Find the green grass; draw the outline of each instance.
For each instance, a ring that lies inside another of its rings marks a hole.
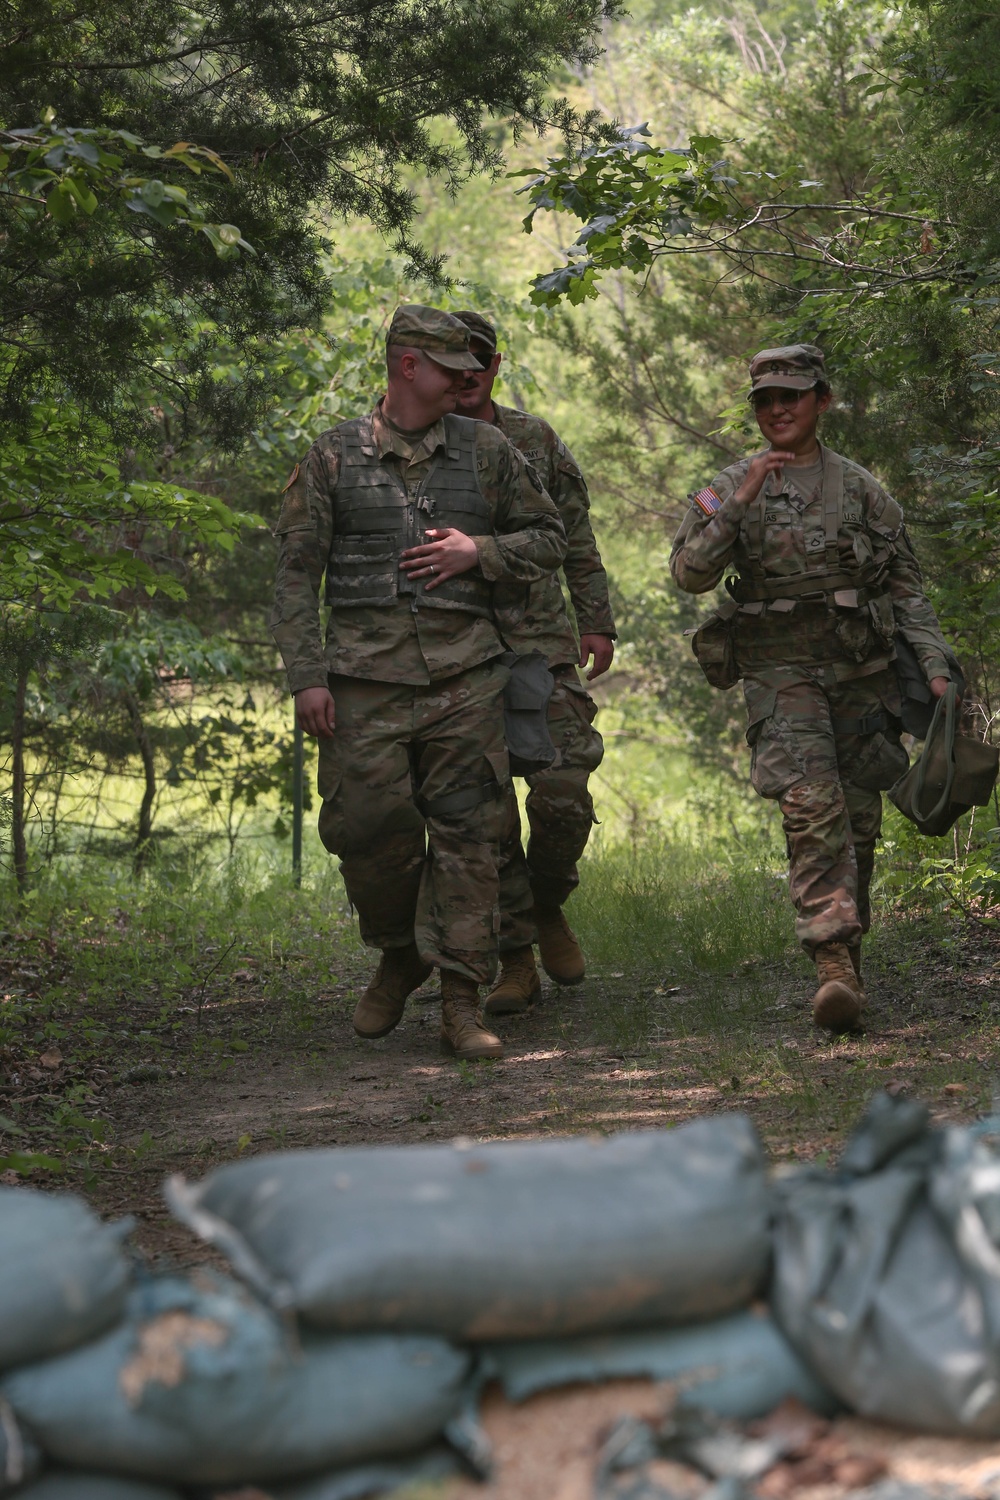
[[[572,903],[572,919],[586,935],[588,953],[597,966],[609,966],[669,977],[723,975],[741,965],[775,962],[788,947],[790,920],[786,883],[762,850],[759,858],[662,837],[635,848],[620,845],[600,848],[585,864],[585,878]]]

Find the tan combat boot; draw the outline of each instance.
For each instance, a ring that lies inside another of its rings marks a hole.
[[[402,1017],[407,997],[429,977],[433,969],[421,960],[415,944],[411,943],[405,947],[384,950],[376,973],[355,1009],[353,1023],[355,1033],[366,1039],[375,1039],[385,1036],[394,1029]]]
[[[500,1058],[503,1054],[503,1045],[500,1039],[484,1027],[479,1009],[478,986],[470,979],[452,970],[442,969],[441,974],[442,1008],[442,1044],[459,1059]]]
[[[819,987],[813,999],[813,1018],[816,1026],[839,1033],[856,1029],[861,1018],[862,1004],[861,988],[848,947],[842,943],[829,942],[818,945],[814,953]]]
[[[855,944],[847,945],[853,967],[858,984],[859,994],[863,1007],[867,998],[862,969],[861,940]]]
[[[538,934],[538,944],[542,964],[548,976],[559,984],[568,985],[580,982],[585,977],[585,963],[579,943],[560,907],[542,908],[536,904],[533,914]]]
[[[531,946],[525,946],[511,951],[503,956],[500,974],[484,1004],[484,1012],[486,1016],[524,1012],[540,997],[541,987]]]

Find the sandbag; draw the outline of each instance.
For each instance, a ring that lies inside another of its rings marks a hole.
[[[676,1130],[518,1142],[296,1151],[238,1162],[220,1168],[197,1186],[175,1177],[168,1185],[168,1202],[180,1218],[229,1257],[239,1274],[319,1327],[423,1330],[474,1341],[582,1333],[651,1324],[689,1323],[745,1307],[761,1287],[768,1267],[770,1198],[759,1141],[747,1117],[735,1114],[700,1120]]]
[[[29,1435],[24,1432],[8,1402],[0,1397],[0,1495],[7,1495],[38,1474],[42,1465],[42,1457],[39,1449]]]
[[[376,1334],[357,1336],[306,1335],[301,1341],[275,1315],[230,1279],[203,1273],[189,1281],[167,1277],[140,1284],[130,1298],[127,1322],[91,1345],[8,1375],[1,1389],[20,1420],[33,1430],[45,1452],[62,1464],[191,1483],[228,1483],[292,1477],[322,1468],[407,1453],[432,1441],[462,1407],[471,1357],[432,1337]]]
[[[461,1467],[456,1453],[441,1446],[412,1458],[393,1461],[379,1462],[333,1471],[289,1484],[270,1485],[264,1490],[257,1490],[253,1500],[359,1500],[371,1496],[388,1496],[400,1489],[418,1484],[431,1484],[459,1472]],[[211,1500],[249,1500],[245,1492],[216,1492]]]
[[[131,1220],[107,1226],[74,1195],[17,1187],[0,1188],[0,1370],[45,1357],[70,1348],[104,1331],[122,1314],[131,1269],[120,1243],[133,1225]]]
[[[17,1494],[17,1500],[182,1500],[178,1491],[155,1484],[103,1474],[62,1471],[53,1471]]]
[[[538,1391],[578,1382],[597,1383],[616,1378],[645,1376],[678,1382],[678,1407],[696,1407],[722,1417],[744,1421],[765,1415],[790,1395],[825,1415],[837,1408],[836,1399],[816,1381],[767,1314],[754,1310],[684,1329],[654,1329],[569,1340],[546,1340],[489,1345],[483,1350],[486,1374],[500,1380],[509,1399],[520,1402]]]
[[[968,1129],[931,1130],[926,1111],[914,1102],[877,1095],[834,1173],[809,1170],[784,1183],[776,1223],[773,1310],[787,1337],[812,1369],[844,1402],[862,1415],[921,1430],[1000,1438],[1000,1159]]]

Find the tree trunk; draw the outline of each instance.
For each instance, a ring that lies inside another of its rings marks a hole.
[[[18,671],[16,679],[12,740],[12,833],[14,868],[18,891],[23,895],[27,886],[27,854],[25,832],[25,815],[26,783],[24,757],[25,709],[28,672],[24,669]]]
[[[145,784],[143,798],[140,806],[133,864],[133,870],[136,875],[141,873],[149,852],[152,830],[152,810],[157,790],[153,747],[135,695],[129,691],[125,701],[142,758]]]

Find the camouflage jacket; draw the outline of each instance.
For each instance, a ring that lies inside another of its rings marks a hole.
[[[319,615],[320,589],[336,529],[336,498],[341,458],[337,427],[319,437],[288,482],[276,531],[279,552],[271,630],[283,658],[291,692],[326,684],[329,673],[394,683],[425,684],[462,672],[499,654],[504,648],[492,621],[459,611],[420,607],[419,595],[401,596],[391,608],[341,607],[330,609],[324,650]],[[476,423],[476,461],[479,486],[493,518],[493,533],[475,537],[481,573],[490,583],[535,582],[559,567],[566,550],[565,532],[555,507],[520,454],[491,425]],[[444,438],[444,421],[438,421],[414,443],[385,419],[379,403],[371,417],[378,456],[399,466],[408,495],[414,496]]]
[[[560,513],[569,543],[563,569],[579,632],[616,636],[607,578],[590,521],[588,490],[574,457],[549,424],[538,417],[494,402],[495,425],[533,466]],[[493,593],[499,627],[512,649],[524,652],[534,648],[542,651],[552,664],[578,662],[579,653],[557,574],[553,574],[534,584],[500,584]]]
[[[714,589],[730,569],[746,579],[751,573],[748,515],[760,506],[763,513],[761,562],[769,580],[791,580],[815,569],[825,546],[824,506],[818,483],[806,500],[785,469],[783,477],[769,476],[757,500],[745,509],[730,500],[749,468],[749,457],[725,469],[710,482],[722,505],[711,517],[693,502],[675,538],[670,557],[671,575],[682,590],[699,594]],[[911,643],[928,678],[948,675],[944,640],[933,609],[925,593],[920,569],[904,526],[901,508],[869,472],[844,458],[844,505],[837,541],[842,567],[855,572],[875,555],[888,554],[883,586],[891,615],[875,648],[863,662],[835,649],[828,654],[839,681],[884,667],[892,656],[891,636],[895,627]],[[809,660],[810,634],[818,644],[830,640],[829,613],[823,606],[787,599],[776,599],[769,604],[742,604],[737,615],[737,654],[743,667]]]

